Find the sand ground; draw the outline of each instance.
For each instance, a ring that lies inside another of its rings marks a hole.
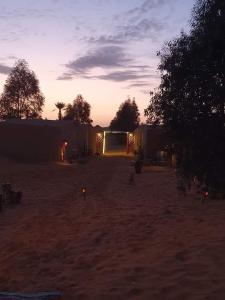
[[[177,192],[175,174],[173,169],[145,167],[143,173],[134,177],[135,185],[128,184],[130,174],[133,170],[127,158],[100,158],[92,158],[86,165],[42,164],[26,164],[0,159],[0,182],[10,181],[16,190],[22,190],[24,194],[22,205],[5,209],[0,215],[0,290],[28,292],[52,290],[62,291],[65,300],[80,299],[108,300],[133,299],[213,299],[225,299],[225,202],[213,202],[202,204],[193,192],[185,196]],[[84,185],[87,190],[87,199],[83,199],[81,190]]]

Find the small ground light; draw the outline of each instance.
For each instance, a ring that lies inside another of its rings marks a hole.
[[[83,186],[82,191],[83,199],[86,200],[86,188],[84,187]]]
[[[202,203],[203,202],[204,203],[206,199],[207,199],[209,195],[208,191],[203,191]]]

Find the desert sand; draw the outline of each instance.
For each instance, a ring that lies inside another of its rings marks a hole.
[[[133,171],[128,158],[93,157],[85,164],[24,164],[0,158],[0,182],[10,181],[15,189],[23,191],[24,195],[22,204],[14,207],[5,207],[0,216],[0,291],[38,292],[45,291],[61,291],[65,300],[80,299],[112,300],[129,299],[213,299],[225,299],[225,201],[212,201],[202,204],[194,191],[185,196],[177,191],[175,173],[173,169],[158,167],[144,167],[143,172],[134,176],[134,185],[129,184],[130,173]],[[85,200],[82,195],[82,186],[88,191]]]

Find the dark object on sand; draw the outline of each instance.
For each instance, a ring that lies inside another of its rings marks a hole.
[[[11,184],[9,183],[5,183],[3,184],[2,185],[2,199],[3,203],[5,203],[9,202],[11,189]]]
[[[140,174],[143,166],[143,161],[139,159],[135,161],[134,166],[136,174]]]
[[[20,191],[13,191],[12,188],[11,184],[7,183],[3,184],[2,185],[2,191],[1,204],[20,204],[22,199],[22,192]]]
[[[140,174],[143,166],[144,155],[143,150],[140,146],[137,152],[136,150],[136,160],[135,158],[134,166],[136,174]]]
[[[0,292],[0,300],[58,300],[62,299],[61,296],[62,296],[61,293],[57,292],[46,292],[35,294],[30,294],[16,293],[12,293]]]
[[[68,156],[68,162],[71,164],[75,162],[79,157],[79,153],[77,149],[75,148],[73,148],[71,152]]]
[[[186,187],[183,185],[177,185],[177,190],[183,194],[185,197],[186,193]]]
[[[11,191],[10,194],[10,204],[20,204],[21,202],[22,197],[22,193],[21,191],[15,192],[16,191]]]

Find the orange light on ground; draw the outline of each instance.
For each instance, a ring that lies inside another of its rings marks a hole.
[[[82,189],[83,199],[86,200],[86,188],[84,186]]]
[[[207,191],[203,191],[202,196],[202,203],[205,203],[206,200],[209,196],[209,192]]]
[[[204,196],[207,197],[208,197],[209,193],[208,192],[204,192]]]

